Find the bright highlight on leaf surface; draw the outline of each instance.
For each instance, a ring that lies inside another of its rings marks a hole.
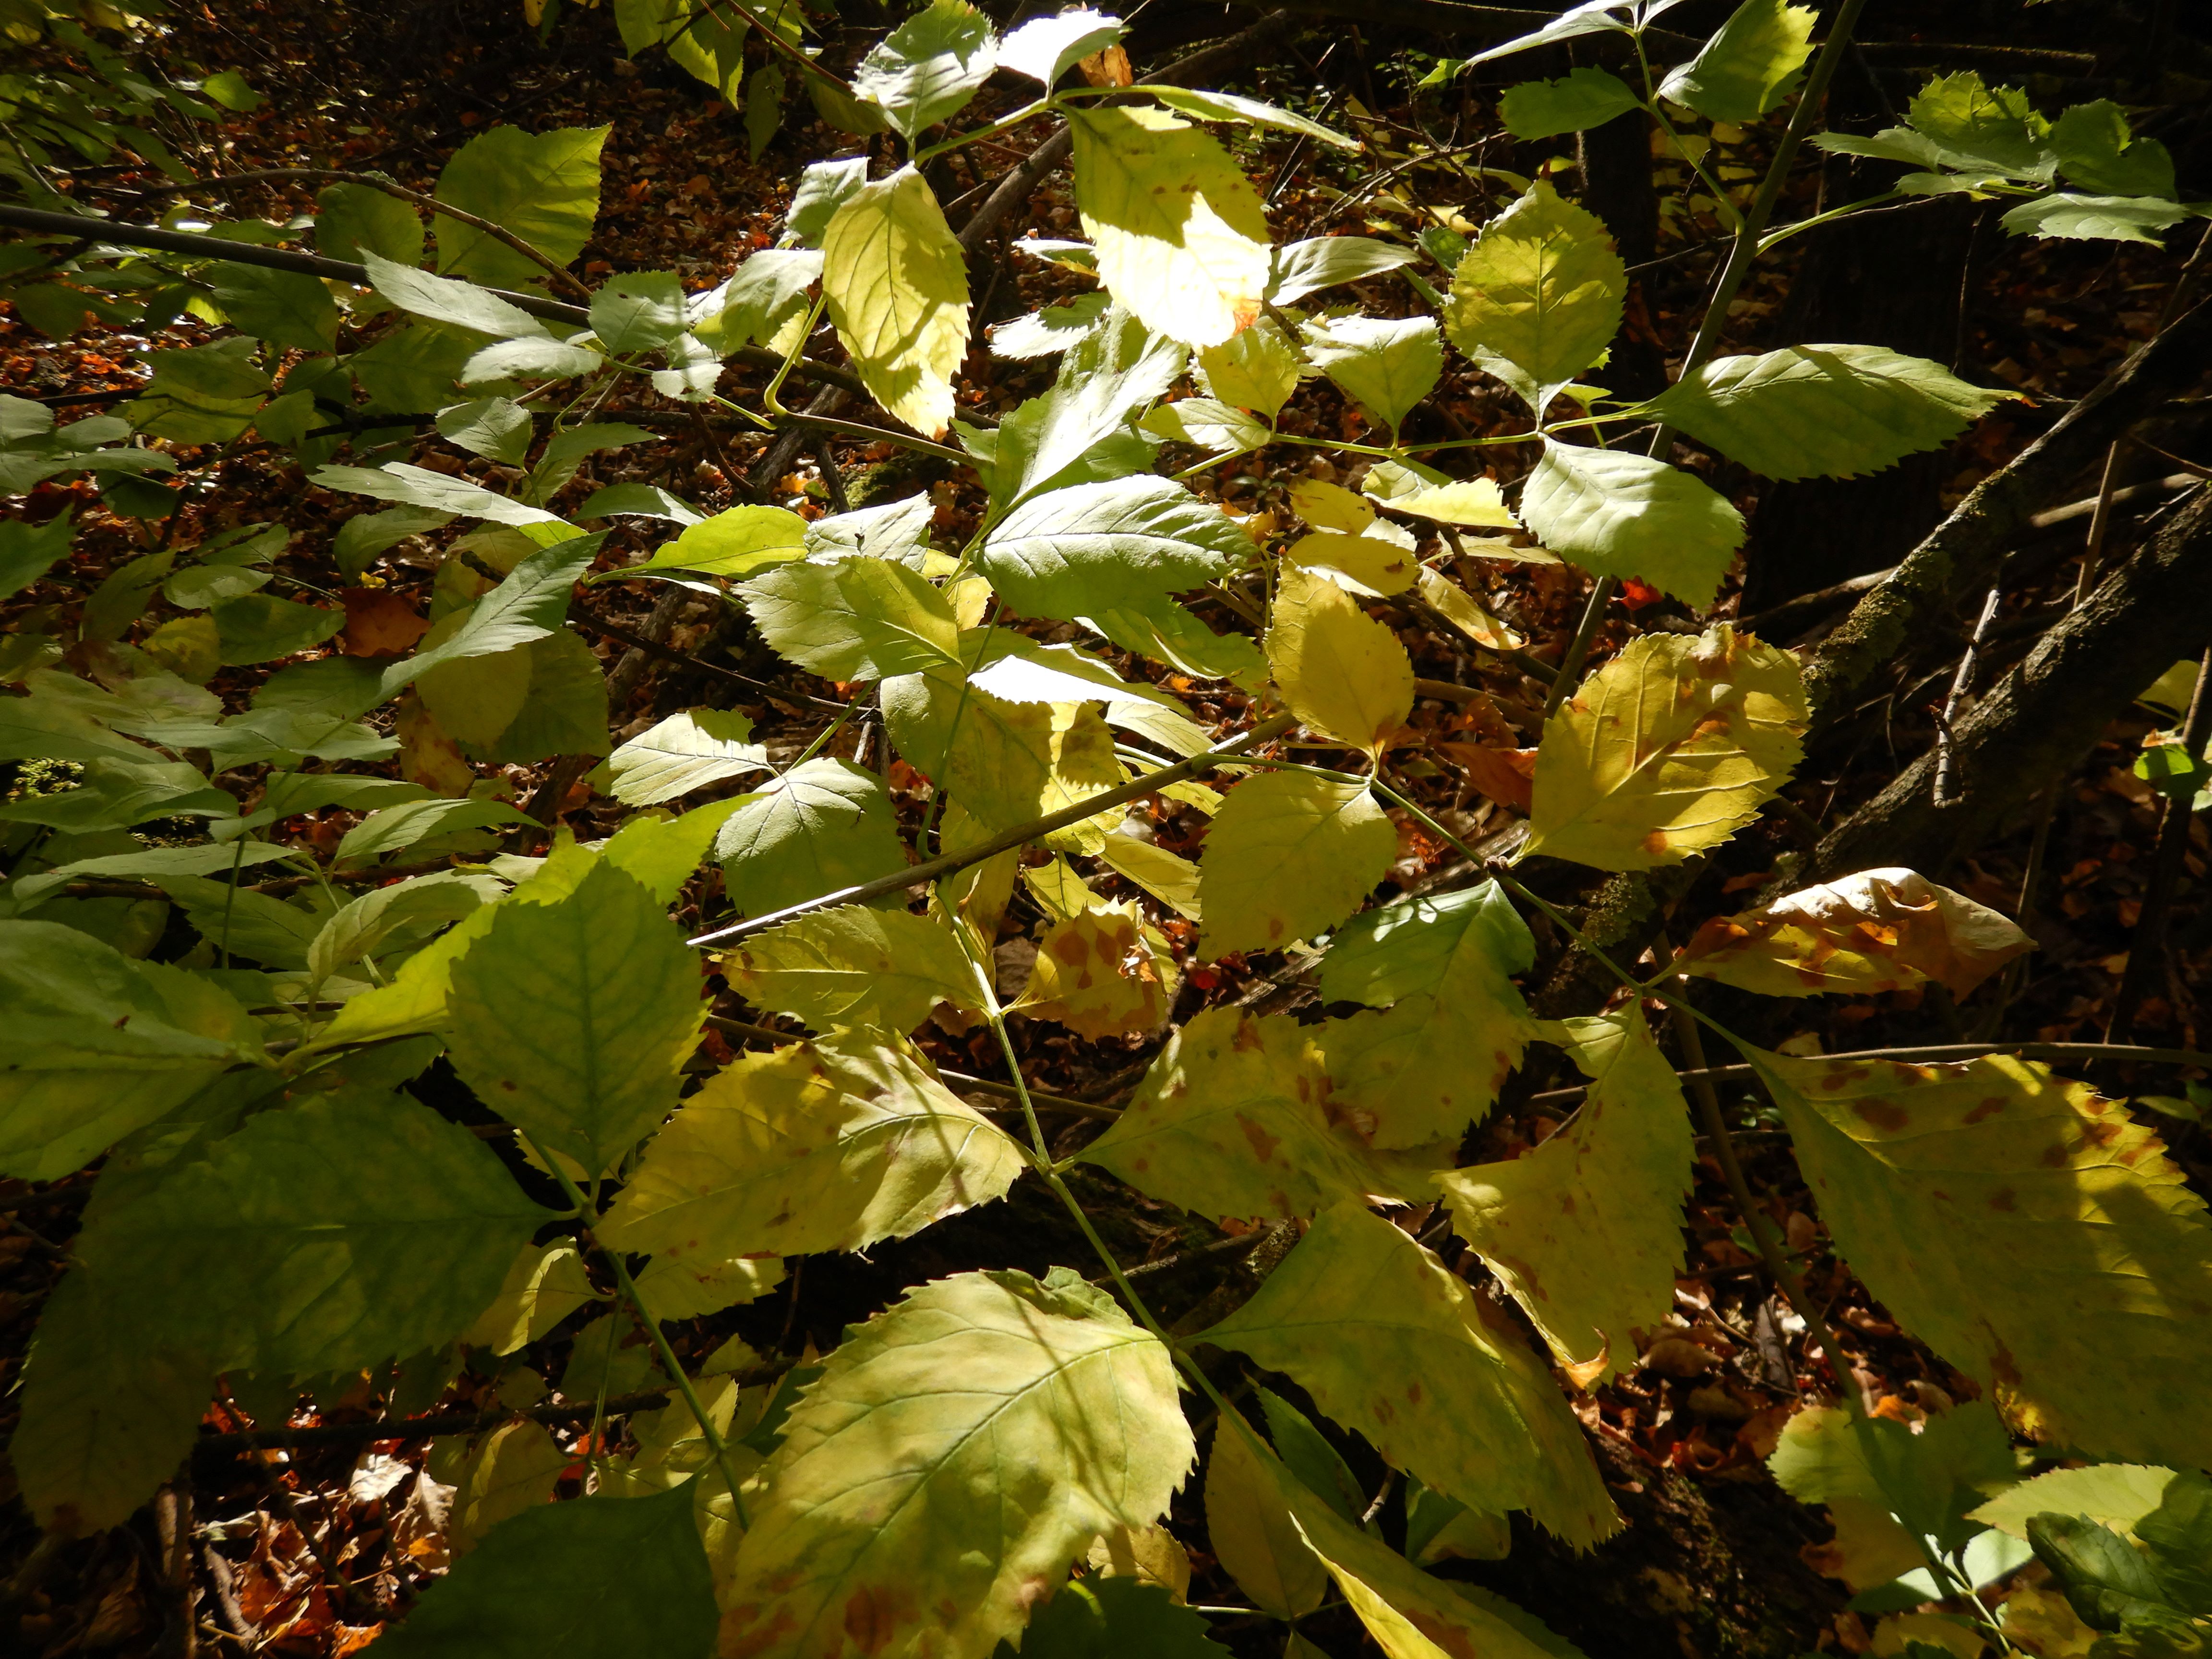
[[[2196,1466],[2212,1459],[2212,1443],[2196,1382],[2212,1364],[2212,1224],[2154,1132],[2130,1121],[2123,1108],[2039,1065],[2001,1055],[1944,1066],[1796,1059],[1747,1050],[1783,1111],[1798,1157],[1838,1251],[1904,1327],[1987,1388],[2017,1424],[2101,1457]]]
[[[949,932],[931,921],[903,913],[846,906],[798,918],[751,939],[722,959],[732,985],[758,1006],[799,1018],[818,1030],[864,1028],[902,1034],[919,1025],[939,1000],[973,1012],[988,1001],[975,970]]]
[[[1200,861],[1199,892],[1204,917],[1201,951],[1210,958],[1241,951],[1280,949],[1326,929],[1352,914],[1385,874],[1397,853],[1396,829],[1364,786],[1300,773],[1272,772],[1246,781],[1230,793],[1212,822]]]
[[[964,258],[927,183],[910,166],[883,180],[864,185],[840,206],[824,230],[823,289],[830,318],[870,392],[886,410],[927,436],[941,436],[954,411],[951,379],[965,356],[969,325],[969,292]]]
[[[1199,349],[1218,345],[1255,320],[1269,277],[1270,239],[1260,197],[1226,150],[1210,135],[1157,106],[1093,106],[1067,111],[1073,133],[1076,196],[1084,230],[1095,244],[1099,276],[1117,301],[1156,332]]]
[[[1768,477],[1855,477],[1887,468],[1908,454],[1939,447],[1960,434],[1972,421],[2017,394],[1972,386],[1933,362],[1870,345],[1798,345],[1755,356],[1723,356],[1710,362],[1648,404],[1649,412]]]
[[[1413,1238],[1354,1199],[1328,1210],[1243,1308],[1202,1334],[1202,1340],[1236,1349],[1297,1379],[1331,1417],[1366,1436],[1387,1461],[1467,1503],[1502,1509],[1527,1509],[1540,1524],[1577,1548],[1609,1536],[1620,1524],[1573,1416],[1547,1371],[1513,1330]]]
[[[1548,183],[1539,179],[1522,199],[1488,224],[1455,269],[1443,325],[1450,341],[1486,372],[1511,386],[1534,410],[1596,361],[1619,329],[1626,286],[1626,269],[1604,225],[1586,210],[1561,199]]]
[[[1120,1118],[1079,1155],[1080,1161],[1103,1166],[1139,1190],[1211,1218],[1304,1216],[1347,1198],[1392,1200],[1410,1196],[1354,1136],[1334,1129],[1327,1113],[1328,1082],[1310,1030],[1284,1017],[1259,1017],[1231,1007],[1202,1012],[1170,1038]]]
[[[986,1659],[998,1639],[1017,1640],[1032,1610],[1103,1530],[1155,1522],[1186,1477],[1195,1453],[1167,1349],[1070,1269],[1057,1269],[1042,1283],[1017,1271],[963,1273],[923,1286],[847,1337],[791,1413],[739,1556],[737,1580],[723,1595],[722,1654],[797,1659],[843,1659],[922,1645],[961,1659]]]
[[[1735,507],[1702,481],[1663,462],[1628,451],[1582,447],[1547,438],[1541,459],[1524,483],[1521,511],[1528,528],[1548,550],[1601,576],[1639,578],[1695,606],[1710,605],[1745,538],[1744,519]]]
[[[1178,981],[1171,955],[1151,945],[1139,906],[1097,906],[1053,924],[1041,937],[1028,988],[1017,1007],[1034,1018],[1053,1019],[1091,1039],[1156,1030],[1167,1020]]]
[[[868,1041],[796,1044],[766,1054],[743,1054],[688,1101],[654,1140],[603,1226],[614,1248],[654,1254],[697,1268],[720,1261],[862,1249],[1000,1196],[1026,1165],[1015,1143],[946,1091],[910,1051]]]
[[[1547,724],[1537,761],[1528,849],[1618,872],[1673,864],[1729,838],[1778,789],[1802,757],[1801,736],[1808,717],[1802,679],[1790,655],[1718,623],[1697,639],[1671,635],[1639,637],[1588,679]]]
[[[1694,1148],[1680,1087],[1639,1013],[1568,1021],[1571,1055],[1593,1079],[1589,1096],[1572,1121],[1520,1158],[1441,1174],[1456,1231],[1499,1277],[1547,1341],[1557,1361],[1586,1387],[1637,1364],[1636,1331],[1657,1329],[1671,1309],[1674,1279],[1682,1262],[1681,1211],[1692,1180]]]
[[[1933,979],[1962,999],[2003,964],[2034,948],[2034,941],[2009,919],[1910,870],[1893,867],[1861,872],[1809,887],[1757,909],[1705,921],[1676,959],[1677,970],[1771,995],[1869,994],[1905,988]]]

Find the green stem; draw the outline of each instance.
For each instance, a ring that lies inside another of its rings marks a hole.
[[[806,343],[812,334],[826,304],[826,295],[817,295],[811,304],[804,327],[797,333],[793,345],[763,393],[763,402],[773,415],[781,416],[793,413],[781,406],[778,396],[781,387],[800,358]]]
[[[646,1308],[621,1255],[599,1241],[589,1223],[592,1212],[588,1200],[553,1156],[526,1134],[523,1136],[573,1205],[587,1238],[610,1267],[620,1293],[648,1337],[659,1362],[684,1398],[712,1450],[732,1497],[736,1519],[741,1530],[749,1528],[750,1522],[738,1479],[730,1460],[728,1444],[716,1427],[658,1323]]]
[[[917,166],[942,154],[988,139],[1052,111],[1055,106],[1054,96],[1049,94],[981,129],[954,135],[910,155],[911,163]]]

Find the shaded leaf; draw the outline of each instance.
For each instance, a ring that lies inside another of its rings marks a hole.
[[[733,986],[759,1006],[790,1015],[820,1030],[862,1026],[903,1033],[920,1024],[939,1000],[969,1011],[986,1006],[987,995],[974,968],[947,930],[926,919],[905,914],[848,906],[803,916],[746,940],[722,959]]]
[[[714,856],[723,866],[726,894],[740,914],[757,915],[895,872],[906,865],[906,849],[898,835],[896,811],[881,778],[848,760],[820,757],[790,769],[744,801],[725,819],[714,840]]]

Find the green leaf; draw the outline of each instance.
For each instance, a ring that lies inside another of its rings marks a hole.
[[[592,536],[573,539],[548,547],[521,560],[497,586],[477,601],[465,623],[440,644],[391,665],[383,672],[379,700],[394,696],[420,674],[445,664],[506,651],[550,635],[563,622],[573,587],[596,556],[602,538]]]
[[[867,1033],[856,1041],[807,1042],[740,1056],[688,1100],[653,1142],[600,1229],[610,1247],[698,1265],[742,1259],[864,1250],[880,1241],[906,1237],[945,1217],[1000,1198],[1027,1166],[1018,1145],[949,1092],[915,1053]]]
[[[440,410],[436,421],[437,431],[449,441],[472,453],[507,465],[520,465],[535,440],[535,427],[530,412],[506,398],[486,398]]]
[[[526,670],[527,695],[517,715],[489,743],[478,746],[474,757],[493,765],[519,765],[558,755],[601,756],[609,753],[607,685],[603,667],[589,647],[575,633],[564,629],[520,648]]]
[[[632,817],[602,848],[604,860],[642,883],[661,904],[673,906],[690,877],[700,867],[719,830],[744,798],[741,797],[702,806],[672,817],[652,812]]]
[[[834,681],[879,680],[943,664],[959,665],[957,620],[941,592],[919,574],[898,564],[860,554],[825,562],[789,563],[744,585],[738,591],[763,640],[781,655],[807,671]]]
[[[1124,309],[1116,306],[1063,357],[1051,390],[1023,404],[999,428],[992,471],[994,507],[1004,507],[1072,484],[1101,482],[1150,469],[1150,447],[1128,441],[1127,422],[1162,395],[1183,372],[1187,354],[1179,344],[1149,330]]]
[[[790,1414],[726,1601],[725,1645],[822,1659],[848,1653],[851,1630],[884,1631],[949,1655],[981,1656],[1023,1629],[1038,1585],[1058,1583],[1095,1536],[1116,1524],[1142,1528],[1160,1517],[1194,1457],[1168,1350],[1075,1273],[1060,1268],[1042,1284],[1017,1271],[963,1273],[925,1285],[850,1334]],[[884,1446],[901,1448],[887,1466]]]
[[[1358,1523],[1369,1505],[1366,1492],[1341,1455],[1307,1415],[1271,1390],[1258,1387],[1255,1391],[1277,1456],[1310,1492],[1318,1496],[1344,1521]]]
[[[558,516],[498,494],[463,479],[401,462],[374,469],[335,465],[319,467],[312,481],[326,488],[459,515],[469,515],[520,528],[538,525],[566,526]]]
[[[744,941],[722,959],[732,984],[758,1006],[791,1016],[821,1031],[862,1027],[904,1033],[920,1025],[939,1000],[969,1011],[988,1006],[988,996],[975,969],[949,931],[922,916],[848,905],[803,916]]]
[[[451,836],[467,830],[532,822],[520,809],[501,799],[467,797],[422,799],[374,811],[347,831],[340,842],[334,862],[339,866],[357,866],[410,848],[434,837]]]
[[[1288,305],[1321,289],[1364,279],[1410,264],[1419,256],[1413,250],[1364,237],[1333,234],[1285,245],[1274,250],[1267,298],[1279,305]]]
[[[179,969],[139,964],[81,932],[46,921],[0,921],[0,985],[11,1017],[0,1035],[0,1067],[10,1079],[0,1107],[0,1168],[23,1180],[52,1181],[81,1168],[131,1131],[163,1116],[257,1048],[245,1014],[222,993]]]
[[[2172,198],[2176,194],[2174,167],[2169,150],[2156,138],[2133,137],[2124,110],[2110,100],[2100,100],[2067,108],[2052,125],[2049,136],[2050,149],[2057,155],[2060,175],[2086,192],[2099,196]]]
[[[592,296],[590,309],[592,325],[602,345],[611,353],[626,356],[666,347],[684,332],[685,297],[680,279],[673,271],[628,273],[611,277]]]
[[[243,957],[275,967],[301,968],[307,964],[308,946],[323,927],[320,919],[310,912],[272,896],[199,876],[169,874],[156,880],[168,897],[183,908],[189,923],[221,953]]]
[[[1657,1330],[1671,1308],[1674,1279],[1682,1266],[1682,1204],[1692,1181],[1694,1147],[1680,1088],[1639,1012],[1567,1023],[1578,1040],[1571,1053],[1593,1081],[1588,1098],[1571,1123],[1520,1159],[1455,1170],[1440,1176],[1457,1231],[1512,1293],[1562,1364],[1587,1388],[1598,1378],[1633,1369],[1638,1358],[1637,1329]]]
[[[998,64],[997,43],[988,18],[964,0],[934,0],[927,8],[914,14],[873,47],[851,74],[853,94],[880,108],[893,128],[912,144],[917,134],[958,112]]]
[[[1692,60],[1671,70],[1659,88],[1660,95],[1715,122],[1753,123],[1775,108],[1791,90],[1812,51],[1810,35],[1819,16],[1814,8],[1787,4],[1784,0],[1745,0]]]
[[[1263,319],[1233,337],[1229,342],[1199,354],[1196,365],[1200,381],[1210,398],[1235,409],[1252,411],[1264,421],[1272,421],[1297,389],[1304,364],[1299,352],[1272,319]]]
[[[1200,119],[1268,127],[1294,132],[1346,150],[1358,150],[1358,141],[1304,116],[1263,101],[1233,94],[1171,86],[1151,86],[1146,89],[1160,103],[1183,114]]]
[[[1170,480],[1153,476],[1079,484],[1034,497],[1015,508],[992,532],[978,556],[977,564],[1009,605],[1030,615],[1072,617],[1194,588],[1253,555],[1251,538],[1220,512]]]
[[[906,849],[898,834],[896,812],[880,777],[844,759],[820,757],[793,768],[750,796],[726,820],[715,842],[714,856],[723,864],[726,894],[739,914],[758,916],[838,889],[892,873],[906,866]]]
[[[1165,441],[1188,444],[1224,456],[1243,453],[1263,447],[1273,439],[1273,432],[1264,422],[1228,404],[1210,398],[1189,398],[1155,409],[1141,422],[1142,431]],[[1255,331],[1249,330],[1238,338],[1249,337]]]
[[[204,776],[190,764],[157,760],[149,757],[139,762],[101,758],[82,763],[75,787],[55,794],[24,794],[0,809],[0,821],[41,824],[74,834],[131,828],[151,818],[176,816],[232,817],[239,810],[237,798],[209,786]]]
[[[887,560],[919,572],[924,567],[930,547],[929,533],[936,507],[926,493],[918,493],[904,499],[809,521],[805,532],[807,556],[819,561],[858,555]]]
[[[1626,269],[1603,224],[1583,208],[1560,199],[1547,182],[1538,180],[1515,205],[1488,223],[1455,271],[1443,325],[1452,343],[1486,372],[1511,386],[1540,417],[1552,397],[1597,360],[1620,328],[1626,286]]]
[[[549,338],[550,331],[541,320],[471,282],[434,276],[408,263],[390,261],[372,252],[364,253],[362,261],[379,294],[408,313],[441,323],[490,336],[494,340]]]
[[[1534,47],[1595,33],[1628,32],[1632,26],[1613,14],[1624,9],[1625,0],[1581,0],[1534,31],[1487,49],[1456,66],[1454,71]]]
[[[438,200],[504,228],[559,264],[575,259],[589,239],[599,211],[600,154],[611,127],[554,129],[534,136],[514,125],[493,127],[471,139],[443,167],[434,193]],[[438,243],[438,270],[510,288],[545,276],[544,267],[472,227],[439,215],[433,220]]]
[[[1959,434],[1972,420],[2016,394],[1973,386],[1933,363],[1869,345],[1796,346],[1755,356],[1728,356],[1711,361],[1647,405],[1650,413],[1769,477],[1854,477],[1886,468],[1909,453],[1939,447]]]
[[[928,185],[910,165],[881,181],[863,185],[840,205],[822,234],[825,264],[822,281],[829,314],[862,380],[884,410],[927,436],[941,436],[953,413],[952,379],[966,353],[970,307],[964,255]]]
[[[1350,317],[1316,320],[1303,326],[1309,356],[1340,389],[1395,434],[1407,414],[1433,391],[1443,368],[1443,355],[1435,320],[1429,318],[1400,319]]]
[[[1264,684],[1267,672],[1263,653],[1250,637],[1239,634],[1218,635],[1189,611],[1165,598],[1157,596],[1143,601],[1096,610],[1079,620],[1121,648],[1164,663],[1179,672],[1201,679],[1228,679],[1249,687]]]
[[[1054,87],[1068,67],[1081,58],[1096,54],[1118,41],[1127,31],[1121,22],[1085,6],[1033,17],[1013,30],[1000,43],[999,66]]]
[[[222,663],[228,665],[252,665],[278,660],[301,653],[332,637],[346,625],[343,610],[289,601],[252,592],[215,604],[209,612],[216,627]]]
[[[299,273],[219,261],[210,272],[210,280],[215,302],[238,329],[281,347],[291,347],[311,352],[326,352],[334,349],[339,318],[335,301],[321,280]]]
[[[607,361],[600,353],[587,348],[549,338],[521,338],[501,342],[471,353],[454,375],[465,386],[517,380],[561,380],[588,375],[606,366]]]
[[[2034,111],[2025,91],[2017,88],[1990,88],[1971,70],[1931,79],[1912,100],[1906,113],[1911,129],[1936,147],[1937,157],[1950,166],[1992,167],[2011,177],[2049,180],[2058,161],[2046,145],[2051,126]]]
[[[2087,196],[2063,193],[2034,198],[2010,209],[1999,221],[2008,233],[2051,238],[2124,240],[2163,245],[2158,234],[2191,216],[2194,210],[2158,197],[2131,198]]]
[[[140,1340],[189,1350],[215,1370],[315,1371],[371,1365],[457,1338],[494,1297],[519,1248],[549,1213],[526,1196],[476,1137],[404,1097],[353,1097],[262,1112],[159,1182],[90,1218],[74,1247],[86,1273]]]
[[[1547,723],[1535,769],[1530,839],[1524,848],[1613,870],[1646,869],[1674,863],[1729,838],[1778,789],[1803,755],[1800,739],[1809,718],[1802,684],[1794,658],[1723,623],[1696,639],[1672,635],[1639,637],[1588,679]]]
[[[66,510],[40,526],[21,519],[0,522],[0,599],[11,598],[40,579],[70,551],[74,510]]]
[[[1309,1030],[1285,1017],[1261,1017],[1226,1006],[1203,1011],[1172,1036],[1120,1117],[1078,1155],[1079,1161],[1101,1166],[1147,1194],[1212,1219],[1304,1217],[1343,1200],[1398,1200],[1400,1182],[1368,1158],[1362,1142],[1335,1131],[1322,1110],[1329,1087],[1318,1046]]]
[[[2175,1625],[2185,1625],[2186,1620],[2169,1606],[2152,1564],[2128,1541],[2110,1528],[2087,1518],[2052,1513],[2035,1516],[2027,1522],[2027,1536],[2036,1554],[2061,1587],[2078,1618],[2094,1631],[2118,1631],[2142,1619],[2156,1623],[2160,1614]]]
[[[1644,580],[1695,607],[1709,606],[1745,537],[1743,516],[1731,503],[1699,479],[1666,463],[1630,451],[1574,446],[1547,437],[1540,461],[1524,483],[1520,512],[1528,528],[1547,548],[1600,575]]]
[[[1211,136],[1161,109],[1141,106],[1094,106],[1071,110],[1077,201],[1085,232],[1095,245],[1099,276],[1115,300],[1154,331],[1199,349],[1220,344],[1257,318],[1270,272],[1269,235],[1260,197],[1230,155]]]
[[[952,793],[979,822],[992,830],[1007,830],[1062,810],[1124,781],[1110,731],[1095,709],[1085,703],[1015,702],[998,696],[946,669],[884,681],[878,694],[890,738],[902,756],[925,775],[948,781]],[[1109,805],[1095,818],[1044,837],[1046,846],[1060,850],[1096,851],[1098,838],[1120,818],[1121,808]]]
[[[304,957],[312,978],[319,981],[356,962],[392,952],[404,954],[428,942],[435,934],[501,895],[496,881],[455,872],[412,878],[369,890],[341,907],[313,933]]]
[[[595,582],[623,579],[667,569],[690,570],[730,578],[805,556],[807,522],[783,507],[740,504],[687,527],[672,541],[662,544],[647,562],[599,573],[589,580]]]
[[[2100,1457],[2197,1468],[2212,1456],[2212,1437],[2188,1379],[2212,1358],[2206,1325],[2192,1310],[2212,1290],[2212,1224],[2154,1134],[2086,1086],[2056,1079],[2045,1066],[2000,1055],[1946,1066],[1798,1060],[1747,1050],[1778,1105],[1837,1249],[1896,1320],[2053,1440]]]
[[[1304,1541],[1278,1492],[1274,1477],[1263,1468],[1249,1438],[1225,1419],[1217,1430],[1208,1457],[1204,1496],[1207,1542],[1220,1564],[1255,1605],[1278,1618],[1289,1619],[1316,1610],[1324,1599],[1328,1583],[1325,1569]]]
[[[1309,728],[1378,757],[1412,713],[1413,690],[1410,659],[1391,630],[1365,614],[1337,585],[1307,570],[1287,567],[1281,573],[1266,641],[1267,657],[1287,706]]]
[[[621,1659],[647,1651],[660,1659],[708,1659],[714,1650],[718,1618],[712,1577],[694,1515],[695,1494],[689,1481],[663,1492],[638,1498],[596,1497],[529,1509],[501,1522],[426,1594],[404,1621],[388,1627],[380,1641],[400,1659],[536,1659],[556,1651],[574,1659]]]
[[[745,96],[745,119],[749,160],[757,164],[781,125],[787,80],[780,64],[771,61],[755,70],[747,80]]]
[[[142,355],[155,373],[131,408],[130,420],[137,430],[188,445],[225,444],[244,434],[273,386],[268,376],[245,356],[253,343],[240,338],[184,349],[149,351]]]
[[[1062,352],[1091,333],[1109,306],[1109,296],[1100,291],[1059,302],[1013,320],[992,325],[988,331],[994,356],[1024,362]]]
[[[1200,896],[1204,918],[1201,953],[1210,959],[1237,951],[1279,950],[1330,928],[1356,910],[1397,858],[1397,830],[1366,787],[1302,773],[1269,772],[1231,789],[1209,829],[1200,863]]]
[[[1535,963],[1534,939],[1494,879],[1459,892],[1401,899],[1352,919],[1337,932],[1322,963],[1320,988],[1323,1002],[1350,1001],[1386,1007],[1407,996],[1437,992],[1445,984],[1462,955],[1477,955],[1502,975],[1528,971]]]
[[[1640,98],[1608,70],[1583,66],[1559,79],[1522,83],[1508,89],[1499,102],[1499,117],[1509,132],[1519,139],[1534,141],[1600,126],[1641,106]]]
[[[786,218],[787,233],[801,250],[820,250],[829,223],[842,206],[867,184],[867,156],[862,155],[810,164],[799,175]],[[819,277],[823,266],[817,260],[783,298],[787,301]],[[740,266],[738,282],[767,250],[754,254]],[[772,314],[783,307],[779,304],[763,313]]]
[[[590,870],[572,894],[552,904],[499,907],[488,930],[453,966],[449,1054],[455,1069],[483,1103],[551,1151],[566,1153],[594,1175],[610,1166],[675,1107],[683,1063],[691,1055],[702,1017],[697,958],[652,894],[623,872],[604,865]]]
[[[672,714],[617,749],[610,757],[611,793],[625,805],[643,806],[659,804],[726,779],[770,769],[764,749],[750,742],[751,722],[743,713],[698,708]]]
[[[1167,1586],[1120,1576],[1095,1576],[1070,1581],[1031,1620],[1019,1647],[1023,1659],[1121,1659],[1124,1655],[1140,1654],[1162,1659],[1218,1659],[1228,1650],[1209,1639],[1206,1620],[1182,1603]],[[1001,1644],[997,1656],[1006,1656],[1012,1651]]]
[[[372,252],[405,266],[420,266],[424,244],[424,228],[414,205],[368,185],[340,182],[327,186],[318,195],[314,233],[316,251],[325,258],[358,263]]]
[[[1586,1549],[1620,1527],[1577,1423],[1547,1371],[1510,1326],[1405,1232],[1353,1199],[1325,1211],[1249,1302],[1197,1339],[1243,1352],[1267,1368],[1292,1375],[1328,1414],[1367,1437],[1386,1460],[1466,1503],[1523,1510],[1571,1546]]]

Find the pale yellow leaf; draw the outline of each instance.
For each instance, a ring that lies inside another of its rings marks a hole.
[[[862,380],[884,409],[927,435],[942,435],[953,413],[952,379],[966,354],[969,307],[965,258],[927,181],[909,165],[882,180],[861,185],[837,210],[823,233],[823,289],[830,315]]]
[[[1288,707],[1311,729],[1377,757],[1411,714],[1414,677],[1404,648],[1389,628],[1370,617],[1334,582],[1303,569],[1285,568],[1280,574],[1265,642],[1269,664]]]
[[[1308,535],[1285,550],[1285,557],[1306,571],[1320,574],[1349,592],[1370,597],[1382,597],[1403,592],[1413,583],[1420,568],[1415,553],[1378,537],[1322,532]]]
[[[1278,949],[1323,931],[1352,914],[1388,871],[1398,848],[1395,828],[1365,787],[1308,774],[1275,771],[1246,781],[1229,793],[1208,830],[1200,868],[1200,894],[1204,918],[1200,951],[1210,959],[1234,951]]]

